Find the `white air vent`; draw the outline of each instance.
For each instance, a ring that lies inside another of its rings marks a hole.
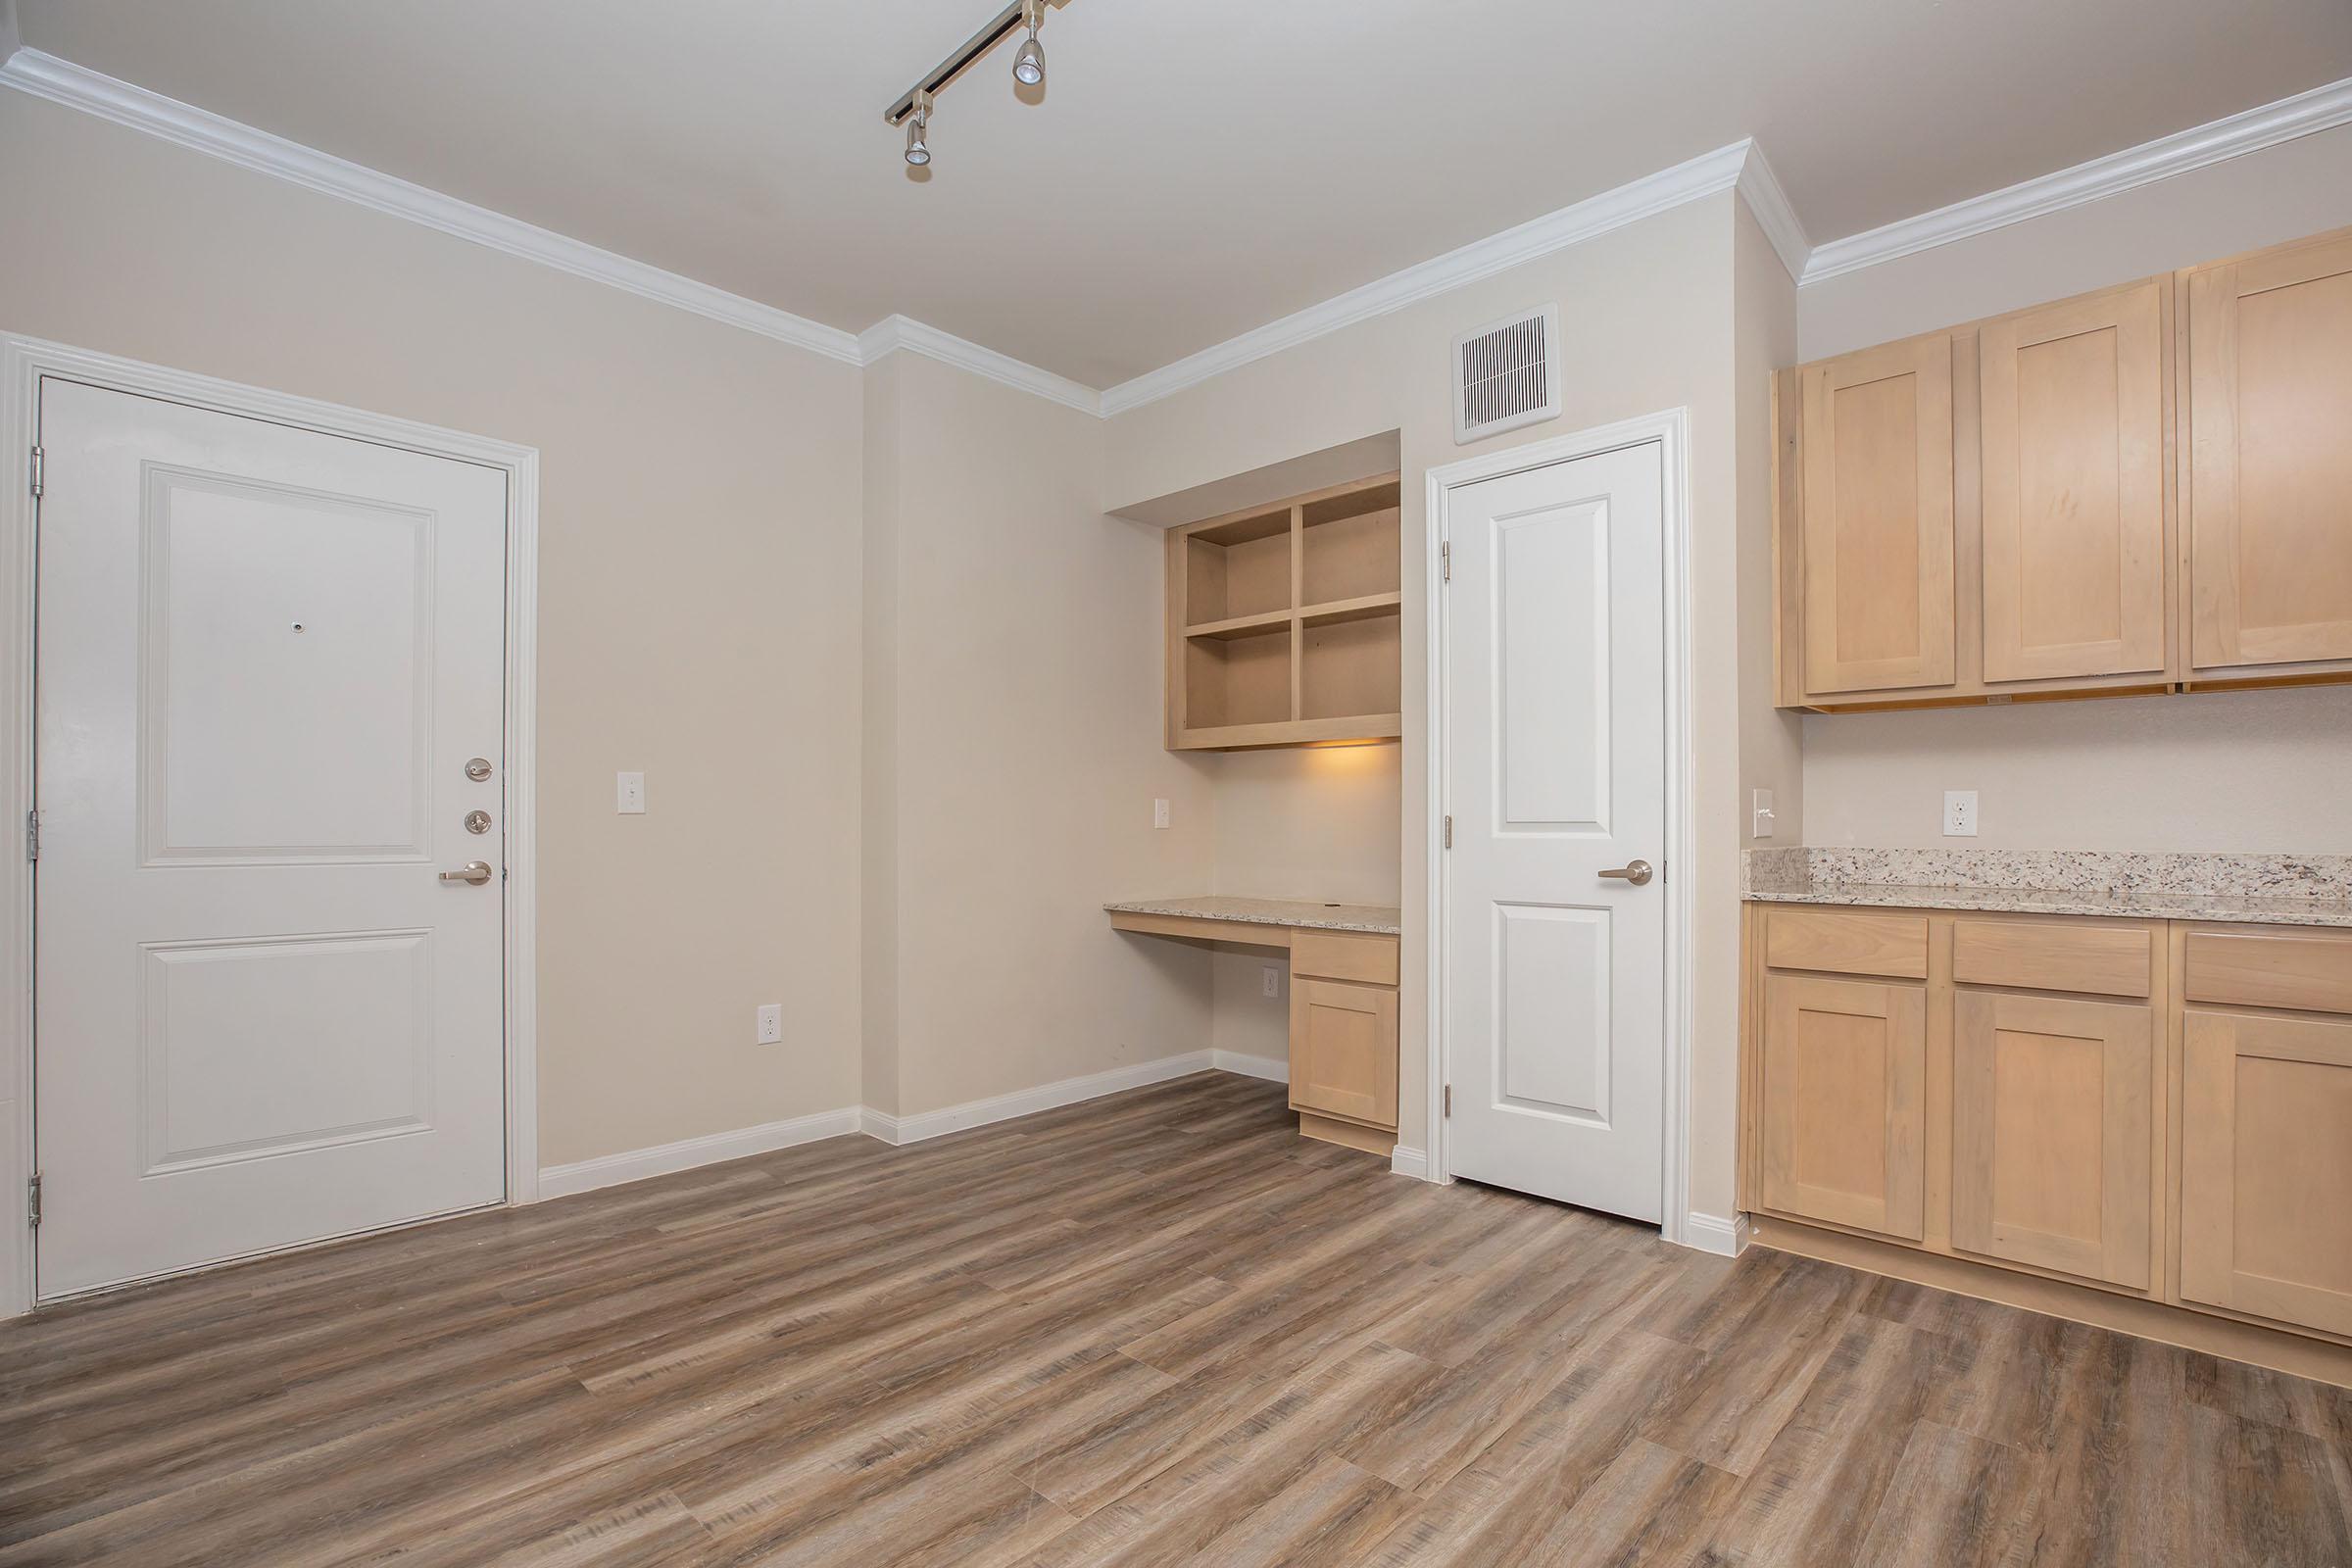
[[[1559,307],[1550,306],[1478,328],[1454,339],[1453,379],[1456,445],[1557,416],[1560,411],[1560,376],[1558,359]]]

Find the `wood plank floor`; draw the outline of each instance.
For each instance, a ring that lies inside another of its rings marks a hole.
[[[1637,1226],[1466,1185],[1441,1189],[1391,1176],[1378,1158],[1298,1140],[1275,1086],[1207,1074],[901,1151],[853,1137],[515,1211],[500,1211],[260,1262],[50,1311],[0,1331],[0,1563],[208,1564],[1270,1564],[1484,1565],[1634,1563],[2352,1565],[2352,1394],[1758,1249],[1736,1263],[1672,1249]]]

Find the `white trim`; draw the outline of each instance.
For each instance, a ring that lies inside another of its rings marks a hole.
[[[1287,1084],[1289,1080],[1289,1064],[1286,1059],[1262,1057],[1217,1048],[1210,1053],[1210,1064],[1213,1069],[1266,1081]]]
[[[9,442],[8,482],[0,485],[0,534],[13,543],[0,558],[0,617],[15,616],[0,640],[0,808],[19,832],[33,805],[33,642],[35,503],[17,464],[28,453],[37,432],[39,378],[45,375],[504,469],[508,476],[506,645],[505,943],[507,1201],[529,1203],[538,1191],[536,1096],[535,755],[538,457],[536,449],[25,337],[0,333],[0,430]],[[33,1127],[30,988],[31,879],[22,853],[0,854],[0,976],[13,1003],[0,1017],[0,1108],[1,1161],[19,1193],[32,1172]],[[32,1299],[32,1243],[29,1227],[16,1226],[17,1242],[0,1252],[0,1317],[26,1310]]]
[[[1740,180],[1754,143],[1745,139],[1628,183],[1356,288],[1103,391],[1102,414],[1110,416],[1164,398],[1253,362],[1576,245],[1672,208],[1735,187]]]
[[[4,65],[12,57],[19,52],[22,46],[15,0],[0,0],[0,65]]]
[[[543,1169],[537,1173],[538,1192],[545,1200],[755,1155],[860,1132],[860,1107],[852,1106]]]
[[[1737,1257],[1746,1249],[1752,1238],[1752,1228],[1747,1214],[1738,1214],[1729,1219],[1693,1211],[1689,1213],[1684,1223],[1682,1244],[1694,1250],[1722,1256]]]
[[[1102,415],[1101,395],[1094,389],[902,315],[889,316],[857,338],[860,364],[870,366],[898,349],[915,353],[1096,416]]]
[[[2008,187],[1815,247],[1799,280],[1807,285],[2025,220],[2092,202],[2306,135],[2352,122],[2352,78],[2344,79]]]
[[[1392,1173],[1419,1180],[1428,1180],[1428,1159],[1424,1151],[1399,1144],[1392,1149]]]
[[[212,157],[502,252],[854,365],[860,361],[854,335],[314,149],[27,47],[0,66],[0,84],[81,111]]]
[[[1736,185],[1792,279],[1801,279],[1812,253],[1811,242],[1769,163],[1761,143],[1751,141]]]
[[[1451,1181],[1450,1132],[1441,1111],[1448,1064],[1446,1018],[1446,858],[1441,839],[1446,810],[1447,601],[1439,556],[1447,534],[1449,491],[1470,484],[1654,441],[1662,444],[1665,596],[1666,801],[1665,923],[1664,1056],[1661,1089],[1664,1240],[1689,1246],[1688,1175],[1690,1056],[1693,825],[1690,683],[1690,434],[1688,410],[1679,408],[1488,454],[1428,470],[1426,477],[1424,623],[1428,628],[1428,819],[1425,825],[1430,917],[1424,922],[1427,1003],[1426,1180]]]
[[[1213,1069],[1213,1052],[1200,1051],[1135,1064],[908,1116],[894,1116],[866,1107],[860,1112],[864,1131],[888,1144],[911,1144]]]

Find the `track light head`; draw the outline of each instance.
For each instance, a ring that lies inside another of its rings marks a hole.
[[[925,168],[932,162],[932,155],[927,145],[926,134],[932,107],[931,95],[926,92],[917,92],[912,112],[907,117],[907,143],[905,155],[906,161],[910,167]]]
[[[1023,19],[1028,28],[1028,35],[1016,52],[1013,63],[1013,74],[1017,84],[1034,87],[1043,83],[1046,74],[1046,60],[1038,34],[1044,19],[1044,0],[1023,0]]]

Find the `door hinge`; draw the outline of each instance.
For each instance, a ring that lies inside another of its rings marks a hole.
[[[36,1228],[40,1225],[42,1218],[43,1179],[42,1174],[36,1173],[28,1179],[27,1211],[28,1225]]]
[[[1450,583],[1450,544],[1448,540],[1441,543],[1442,582]]]
[[[44,495],[44,449],[36,443],[31,449],[30,456],[29,477],[30,493],[36,499]]]
[[[1443,817],[1442,838],[1442,847],[1450,850],[1453,839],[1453,827],[1451,818],[1448,814]]]
[[[40,850],[39,827],[39,818],[37,810],[28,810],[26,819],[25,842],[26,858],[28,861],[37,862]]]
[[[1448,1118],[1451,1113],[1451,1088],[1449,1084],[1443,1087],[1443,1114]]]

